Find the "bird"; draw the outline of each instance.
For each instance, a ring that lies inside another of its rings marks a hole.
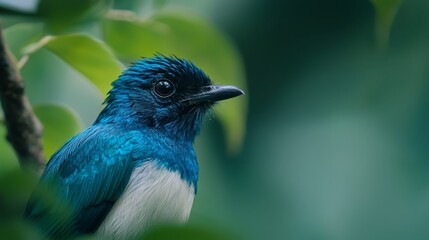
[[[69,140],[53,154],[28,202],[24,218],[32,223],[50,239],[68,239],[75,236],[92,234],[102,239],[135,239],[152,227],[164,223],[185,223],[189,217],[197,190],[198,174],[198,165],[193,143],[201,128],[204,115],[218,102],[245,94],[242,90],[234,86],[214,85],[209,77],[199,68],[188,60],[176,57],[157,54],[153,56],[137,60],[115,80],[104,102],[104,107],[92,125]]]

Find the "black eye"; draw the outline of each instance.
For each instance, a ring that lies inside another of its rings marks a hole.
[[[156,82],[154,86],[154,91],[157,96],[164,98],[171,96],[175,91],[175,87],[174,87],[173,83],[168,80],[163,79]]]

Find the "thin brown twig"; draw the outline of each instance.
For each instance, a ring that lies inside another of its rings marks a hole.
[[[42,125],[33,112],[27,96],[25,95],[24,86],[24,82],[17,68],[15,60],[6,45],[3,35],[2,27],[0,22],[0,99],[4,114],[4,122],[7,129],[7,139],[14,149],[19,160],[21,167],[33,169],[39,172],[44,168],[45,162],[45,157],[43,152],[42,135]]]

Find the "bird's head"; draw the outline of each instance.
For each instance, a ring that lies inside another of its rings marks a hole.
[[[142,124],[146,127],[157,129],[176,136],[182,136],[193,140],[200,128],[204,113],[216,102],[241,95],[244,91],[232,86],[215,86],[204,72],[189,61],[173,57],[157,56],[150,58],[145,58],[136,62],[115,81],[106,101],[107,105],[96,122],[114,122],[119,121],[131,124]]]

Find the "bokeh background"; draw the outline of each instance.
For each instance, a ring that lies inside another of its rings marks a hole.
[[[243,239],[331,239],[429,239],[429,0],[389,1],[399,6],[393,15],[388,42],[386,33],[374,31],[380,23],[372,2],[365,0],[285,0],[260,1],[256,0],[163,1],[162,9],[177,9],[189,11],[210,22],[230,41],[240,57],[244,72],[249,111],[243,111],[246,121],[246,133],[239,151],[229,152],[221,122],[217,118],[209,117],[196,144],[200,167],[199,188],[189,224],[219,233],[222,238]],[[57,61],[50,61],[50,54],[42,51],[32,57],[45,61],[43,70],[39,65],[22,72],[26,78],[40,74],[39,79],[56,78],[57,83],[27,80],[27,88],[32,90],[29,98],[43,100],[43,96],[52,95],[73,108],[82,118],[82,128],[92,123],[101,108],[95,88],[86,86],[82,76]],[[147,1],[117,0],[114,8],[129,9],[143,15],[147,14]],[[55,92],[47,91],[48,84]]]

